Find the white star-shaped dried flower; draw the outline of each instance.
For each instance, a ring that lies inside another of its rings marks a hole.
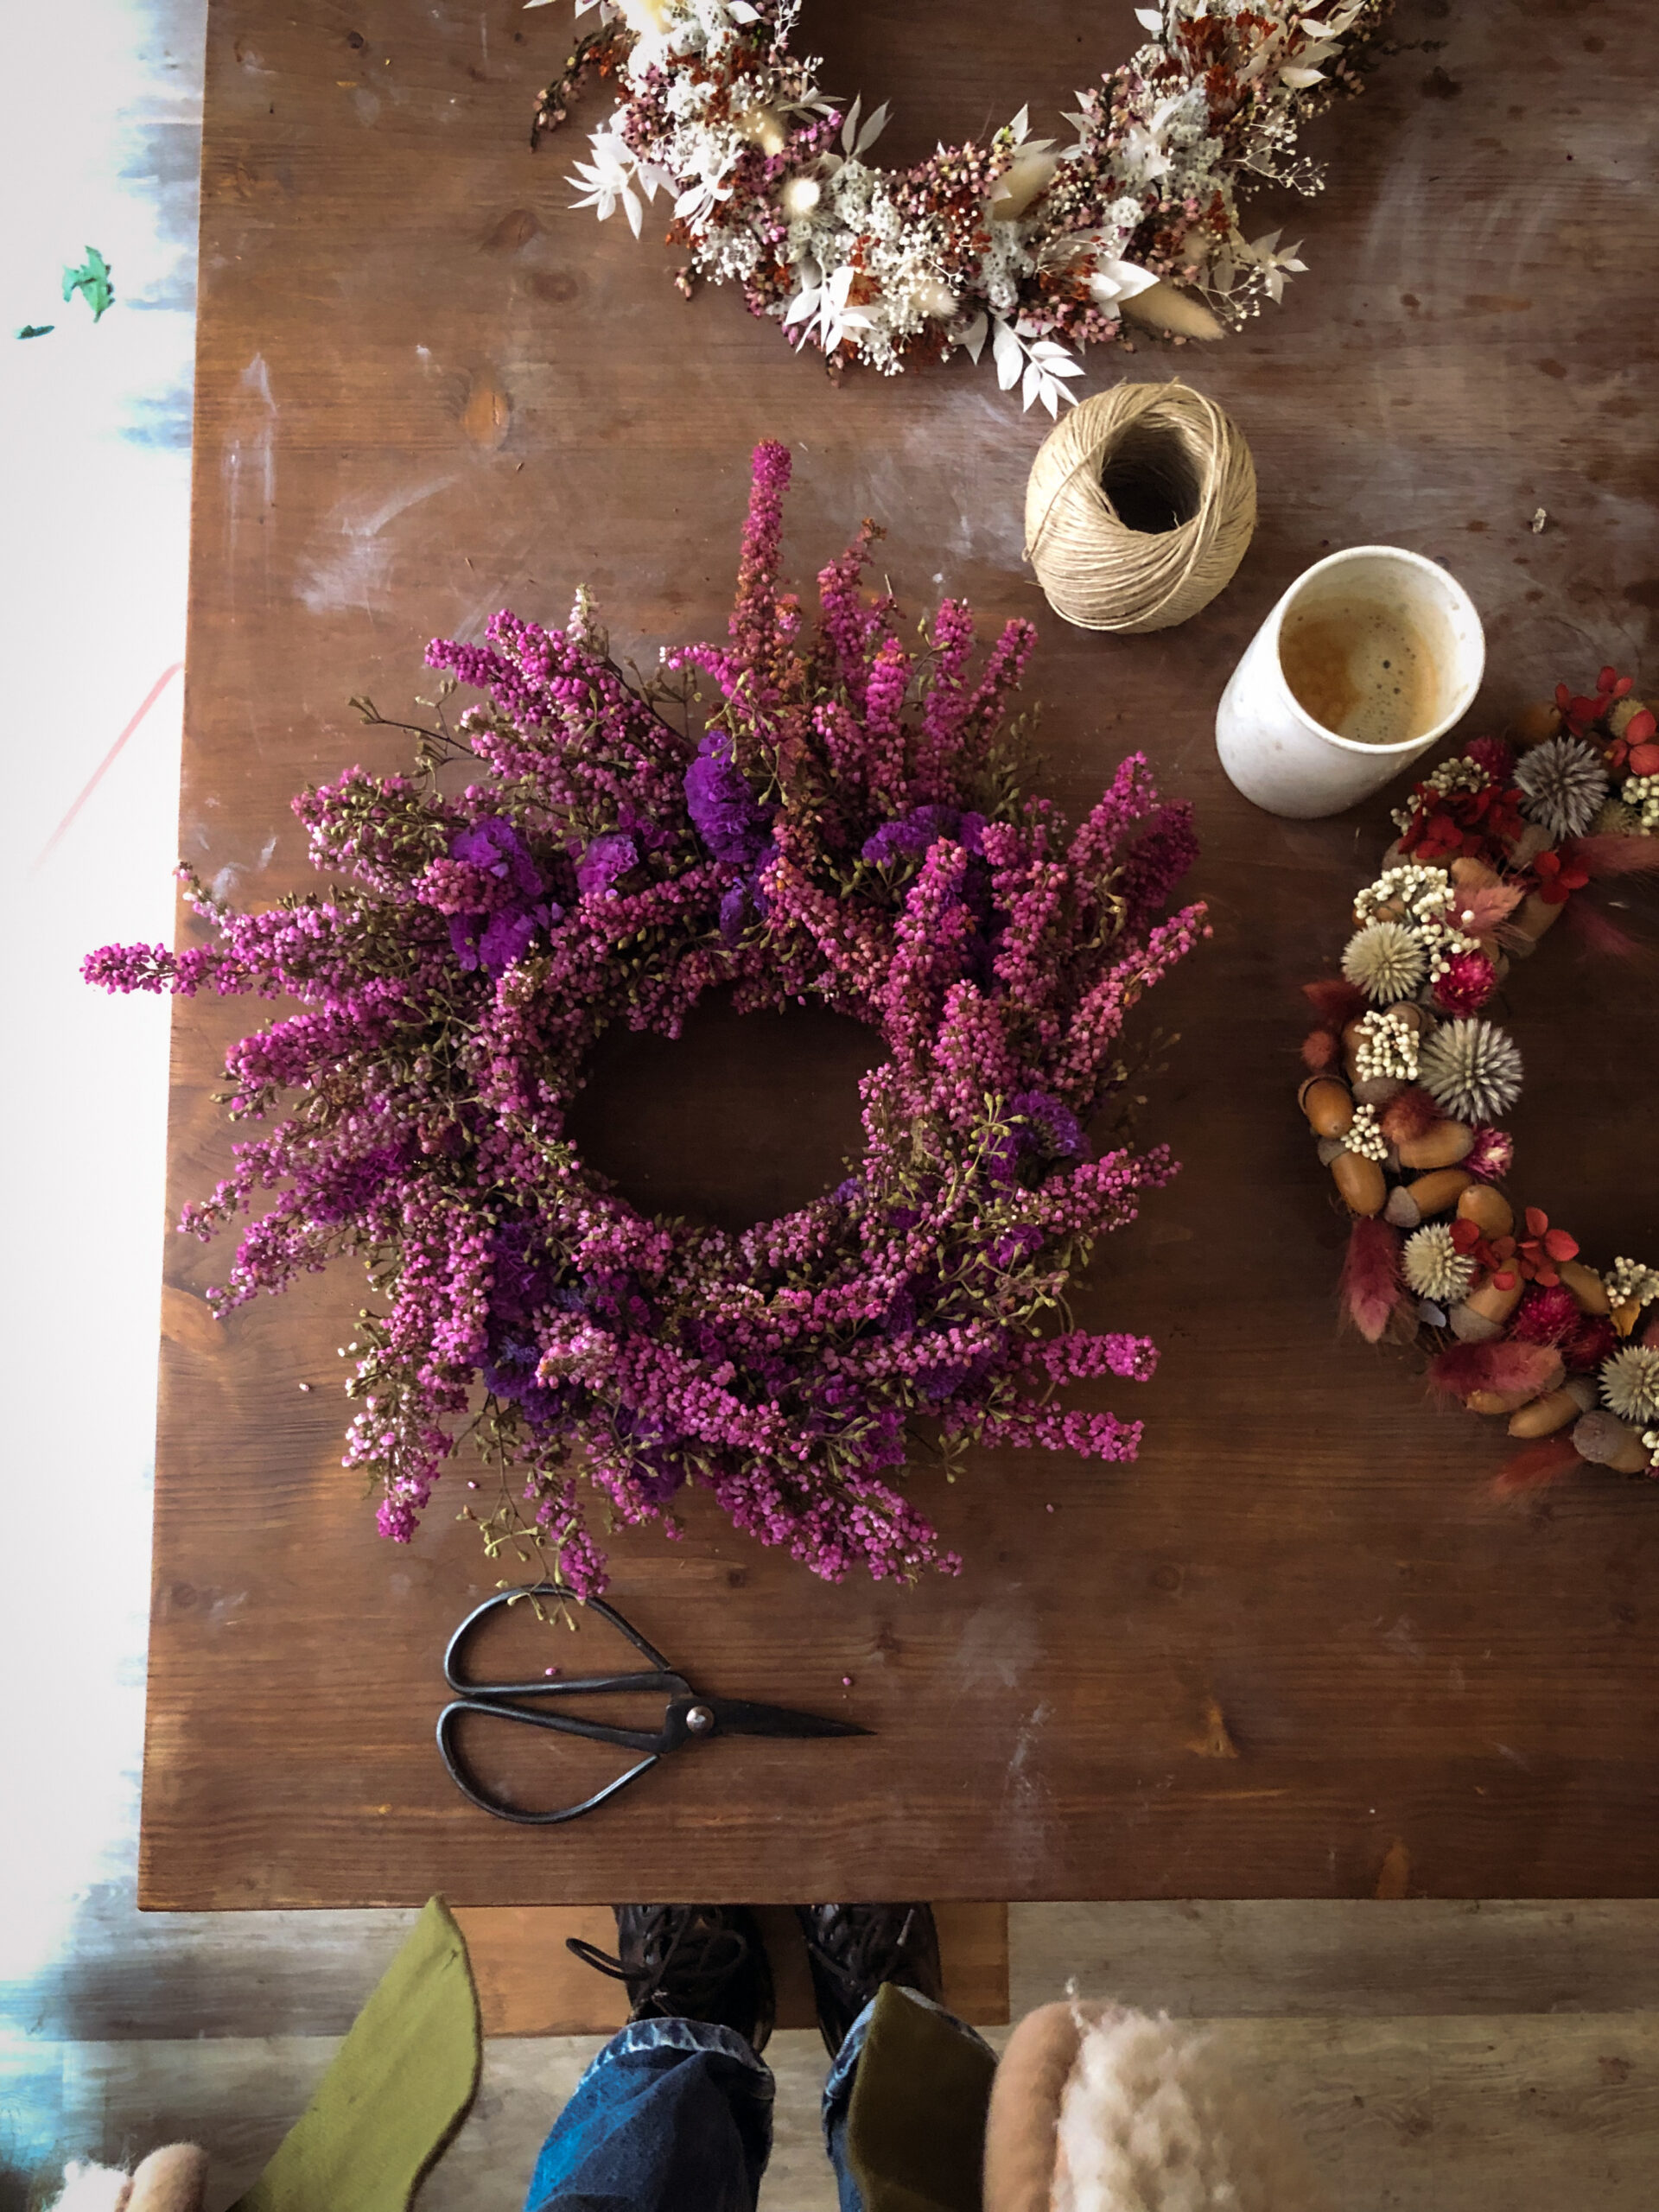
[[[607,219],[620,206],[636,238],[641,236],[643,205],[635,182],[645,183],[647,197],[654,196],[654,183],[639,177],[636,160],[619,134],[607,129],[592,134],[593,161],[574,164],[572,179],[585,188],[583,195],[570,204],[576,208],[594,207],[601,221]]]
[[[1246,251],[1250,264],[1263,274],[1264,288],[1275,303],[1281,302],[1287,276],[1294,273],[1305,273],[1306,265],[1299,257],[1300,242],[1281,249],[1276,245],[1281,232],[1277,228],[1249,244]]]

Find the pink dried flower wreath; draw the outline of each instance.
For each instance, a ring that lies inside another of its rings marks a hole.
[[[350,1253],[366,1258],[377,1304],[360,1318],[347,1462],[379,1477],[383,1533],[405,1541],[463,1431],[501,1477],[501,1502],[480,1524],[492,1554],[509,1546],[584,1595],[605,1587],[605,1560],[584,1516],[594,1491],[620,1522],[664,1521],[686,1483],[709,1488],[735,1525],[834,1580],[860,1562],[877,1579],[959,1565],[892,1478],[919,1449],[951,1465],[971,1442],[1134,1457],[1140,1424],[1050,1402],[1074,1378],[1147,1376],[1156,1354],[1146,1338],[1071,1328],[1064,1294],[1094,1246],[1175,1169],[1166,1150],[1090,1152],[1084,1128],[1123,1085],[1119,1034],[1128,1009],[1206,928],[1201,906],[1161,914],[1195,849],[1186,807],[1160,804],[1142,758],[1131,757],[1075,834],[1046,800],[1020,795],[1004,715],[1035,634],[1011,621],[976,681],[969,609],[944,601],[920,656],[901,645],[894,604],[859,589],[872,529],[822,574],[816,632],[779,582],[785,448],[760,447],[729,641],[671,655],[662,683],[629,684],[582,601],[563,632],[498,614],[484,645],[434,642],[428,663],[489,696],[426,738],[415,776],[353,771],[296,799],[317,862],[349,880],[260,914],[234,912],[185,875],[207,945],[107,947],[86,960],[87,978],[111,989],[289,996],[303,1009],[245,1038],[227,1056],[232,1117],[276,1125],[237,1147],[234,1171],[180,1226],[208,1239],[274,1189],[276,1201],[245,1229],[219,1312]],[[565,1128],[594,1039],[613,1022],[671,1035],[709,989],[749,1010],[815,998],[880,1030],[890,1056],[862,1080],[866,1152],[832,1193],[741,1234],[644,1217],[583,1164]],[[699,675],[720,693],[700,740],[690,734]],[[460,756],[480,772],[458,794],[441,765]]]

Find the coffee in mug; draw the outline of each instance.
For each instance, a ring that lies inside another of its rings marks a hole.
[[[1441,690],[1433,645],[1401,609],[1376,600],[1351,597],[1321,605],[1296,604],[1288,611],[1281,626],[1279,658],[1287,681],[1297,701],[1315,722],[1337,735],[1366,745],[1391,747],[1422,736],[1439,717]]]

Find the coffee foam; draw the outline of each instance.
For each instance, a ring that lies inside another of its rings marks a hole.
[[[1443,684],[1434,655],[1422,630],[1402,608],[1370,597],[1332,594],[1287,609],[1280,631],[1279,658],[1286,681],[1302,709],[1326,731],[1355,742],[1379,746],[1403,744],[1428,732],[1442,716]]]

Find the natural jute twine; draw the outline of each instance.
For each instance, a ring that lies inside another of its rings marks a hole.
[[[1039,451],[1029,480],[1026,505],[1027,556],[1052,607],[1069,622],[1090,629],[1128,633],[1150,632],[1180,623],[1209,602],[1235,574],[1253,535],[1256,508],[1255,468],[1247,442],[1223,410],[1184,384],[1126,383],[1083,401],[1058,424]]]

